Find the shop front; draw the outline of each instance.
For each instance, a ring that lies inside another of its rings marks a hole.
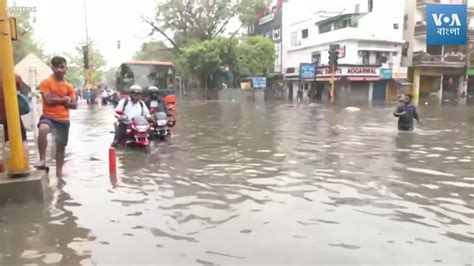
[[[334,75],[335,81],[336,101],[351,103],[367,103],[375,101],[384,101],[386,97],[386,92],[387,80],[383,79],[380,72],[381,70],[380,66],[343,65],[340,65]],[[328,92],[331,87],[330,80],[331,82],[332,73],[328,67],[318,68],[318,71],[316,81],[324,85],[324,92]]]

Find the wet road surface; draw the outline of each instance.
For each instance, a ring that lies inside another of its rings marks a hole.
[[[49,187],[45,202],[0,207],[0,265],[19,265],[31,263],[59,265],[100,264],[191,264],[195,265],[276,264],[294,265],[337,264],[410,264],[469,265],[473,264],[474,222],[474,115],[472,106],[421,106],[422,126],[416,126],[415,133],[397,133],[392,106],[361,107],[361,112],[349,112],[339,107],[306,104],[211,102],[190,101],[180,104],[178,123],[170,143],[155,144],[150,155],[134,151],[118,152],[120,187],[113,188],[109,182],[107,161],[108,147],[112,138],[112,107],[82,107],[74,112],[65,170],[67,184],[63,188]]]

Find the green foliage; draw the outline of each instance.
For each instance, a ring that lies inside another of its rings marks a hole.
[[[160,41],[153,41],[149,42],[143,43],[141,50],[135,53],[134,58],[136,60],[142,60],[149,61],[147,60],[162,61],[172,61],[172,60],[174,56],[174,50],[166,46],[164,42]]]
[[[211,75],[217,72],[222,64],[222,61],[220,57],[220,51],[216,45],[211,41],[203,41],[205,42],[196,43],[189,46],[184,49],[180,58],[179,61],[180,66],[185,70],[185,72],[197,77],[206,78]]]
[[[256,15],[259,10],[263,7],[268,5],[271,1],[269,0],[241,0],[239,4],[237,6],[237,13],[242,24],[246,26],[254,25],[257,21],[257,17]]]
[[[69,62],[68,65],[68,70],[66,78],[69,82],[75,85],[85,85],[85,74],[83,57],[82,46],[77,46],[75,49],[75,53],[67,56]],[[106,64],[105,59],[95,47],[93,43],[89,46],[92,48],[88,51],[92,51],[92,59],[90,62],[90,66],[93,71],[92,79],[94,84],[98,83],[102,81],[105,73],[104,68]]]
[[[29,12],[16,12],[11,14],[16,17],[19,36],[19,40],[13,42],[13,49],[14,63],[17,63],[30,53],[34,53],[36,55],[41,58],[45,58],[44,52],[40,44],[34,40],[33,35],[33,28],[31,24],[31,17]]]
[[[227,32],[230,21],[234,18],[239,18],[242,23],[241,29],[243,25],[253,25],[256,21],[256,14],[261,8],[270,2],[270,0],[242,0],[238,1],[230,0],[165,0],[157,5],[157,13],[155,19],[147,22],[153,25],[154,30],[171,40],[165,32],[173,32],[173,44],[178,49],[189,45],[195,41],[201,41],[210,40],[216,37],[224,35]]]
[[[266,76],[267,70],[273,66],[275,58],[275,47],[272,41],[262,36],[247,37],[240,45],[235,39],[223,38],[218,38],[208,41],[195,43],[183,49],[182,53],[178,61],[180,69],[184,70],[185,74],[200,78],[208,78],[222,72],[224,65],[229,66],[230,70],[239,72],[243,76]]]
[[[258,12],[271,1],[269,0],[242,0],[238,1],[230,0],[163,0],[157,7],[157,13],[154,21],[146,21],[158,32],[167,38],[179,52],[175,55],[178,68],[182,76],[200,78],[205,83],[213,77],[222,72],[226,65],[230,71],[239,71],[247,75],[264,75],[267,69],[273,66],[275,55],[275,47],[271,41],[263,37],[253,37],[245,40],[243,44],[239,45],[237,39],[221,37],[230,31],[228,31],[229,22],[234,18],[238,18],[242,24],[239,29],[246,25],[248,26],[256,23]],[[155,43],[146,47],[136,54],[135,59],[151,60],[163,44]],[[173,32],[172,39],[165,32]]]
[[[173,0],[167,0],[158,5],[157,20],[161,22],[161,28],[167,31],[172,31],[177,39],[176,41],[178,44],[185,45],[191,40],[209,40],[219,33],[221,28],[226,26],[235,9],[235,5],[232,4],[232,0],[197,0],[193,1]]]
[[[250,76],[265,76],[268,72],[267,70],[273,66],[275,59],[275,46],[273,42],[267,38],[262,36],[253,36],[249,37],[246,37],[242,44],[239,45],[238,50],[238,71],[242,77]]]
[[[223,67],[226,65],[232,69],[237,65],[237,40],[220,37],[209,41],[199,42],[194,43],[183,50],[178,62],[179,65],[183,72],[193,76],[201,77],[201,78],[210,76],[222,71]]]

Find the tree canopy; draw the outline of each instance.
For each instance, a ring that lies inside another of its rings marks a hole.
[[[265,75],[274,64],[275,56],[275,47],[272,41],[264,37],[249,37],[244,39],[240,45],[235,36],[242,27],[252,25],[257,22],[258,16],[267,6],[270,0],[165,0],[158,3],[156,17],[142,19],[152,27],[151,35],[158,33],[165,37],[175,49],[175,61],[181,74],[186,77],[194,77],[200,79],[203,85],[207,88],[210,80],[219,85],[223,77],[234,77],[237,72],[242,76]],[[148,42],[135,55],[136,60],[163,60],[166,55],[162,52],[166,46],[163,42]],[[229,26],[236,20],[240,21],[240,28],[231,30]],[[228,72],[233,72],[230,76]]]
[[[212,40],[194,43],[183,49],[179,61],[180,69],[184,70],[185,74],[207,80],[212,76],[227,71],[232,71],[239,72],[241,76],[264,76],[268,73],[268,69],[274,66],[275,55],[275,46],[272,41],[262,36],[246,37],[243,42],[239,44],[237,40],[233,38],[217,38]]]
[[[14,63],[17,63],[30,53],[33,53],[39,57],[46,61],[45,54],[40,44],[34,39],[33,34],[33,28],[31,24],[32,19],[29,12],[16,12],[11,15],[16,16],[19,36],[19,40],[13,42],[13,49]]]
[[[274,43],[269,39],[265,37],[261,36],[253,36],[249,37],[246,37],[243,42],[239,45],[238,50],[238,70],[241,76],[252,76],[250,75],[264,76],[268,73],[268,69],[272,67],[274,63],[276,55],[276,51]]]
[[[234,19],[239,19],[243,25],[253,25],[256,21],[256,15],[259,10],[269,2],[269,0],[243,0],[239,1],[229,0],[165,0],[158,4],[156,18],[144,18],[145,21],[152,26],[152,34],[157,32],[164,36],[177,50],[197,40],[202,41],[210,40],[219,36],[223,36],[228,29],[229,23]],[[233,33],[234,36],[242,26]],[[166,33],[171,32],[171,36]]]
[[[166,46],[164,42],[160,41],[149,41],[151,42],[146,42],[142,44],[141,50],[137,51],[134,56],[135,61],[136,60],[145,60],[166,61],[173,61],[174,55],[174,51],[173,49]]]

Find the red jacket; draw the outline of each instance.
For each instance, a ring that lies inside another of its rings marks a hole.
[[[5,121],[6,119],[5,106],[3,88],[3,81],[1,75],[0,76],[0,121]],[[22,80],[20,76],[15,74],[16,88],[18,90],[20,90],[21,86]]]

